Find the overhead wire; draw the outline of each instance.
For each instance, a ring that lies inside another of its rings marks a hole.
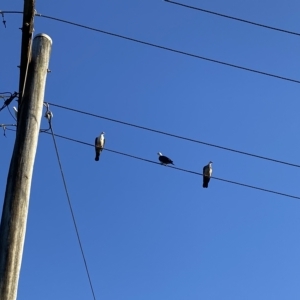
[[[294,167],[300,168],[300,165],[288,162],[267,157],[255,154],[234,149],[202,141],[170,133],[163,131],[150,128],[138,125],[111,118],[80,110],[60,105],[53,103],[47,102],[53,106],[67,110],[86,115],[93,117],[102,119],[113,122],[132,127],[164,135],[179,139],[184,140],[195,143],[202,144],[207,146],[216,148],[236,153],[243,155],[254,157],[260,159],[269,161]]]
[[[102,30],[88,26],[73,22],[62,19],[36,13],[36,17],[37,16],[60,22],[79,27],[93,31],[112,36],[127,40],[141,44],[172,52],[199,59],[219,64],[251,72],[271,77],[279,79],[296,83],[300,84],[300,81],[295,79],[285,77],[257,70],[241,66],[213,59],[202,56],[171,48],[148,42],[133,38],[118,34]]]
[[[6,27],[6,21],[4,17],[4,13],[0,11],[0,13],[2,16],[2,24],[3,22],[5,29]]]
[[[300,197],[298,196],[293,195],[275,191],[273,190],[262,188],[255,186],[242,183],[212,176],[211,179],[213,179],[224,182],[249,188],[258,190],[282,196],[300,200]],[[151,160],[137,156],[122,152],[106,148],[103,149],[103,150],[116,154],[143,161],[148,163],[157,164],[155,165],[160,165],[162,164],[152,160]],[[57,134],[54,134],[54,136],[74,142],[88,146],[93,147],[95,147],[95,145],[72,138]],[[174,166],[166,166],[169,168],[177,170],[183,172],[193,174],[199,176],[203,176],[203,174],[198,172],[181,168]],[[45,133],[50,134],[49,132],[45,132]]]
[[[234,181],[216,177],[213,176],[210,178],[220,181],[228,183],[245,187],[257,190],[274,194],[295,199],[300,200],[300,197],[298,196],[293,195],[276,191],[259,187]],[[103,150],[116,154],[139,160],[158,165],[162,165],[161,164],[155,161],[144,158],[126,153],[106,148],[103,149]],[[73,142],[92,147],[96,147],[93,144],[82,141],[72,138],[64,136],[59,134],[54,134],[52,130],[51,133],[49,132],[41,132],[43,133],[50,134],[57,137],[63,139]],[[203,176],[203,174],[199,172],[194,171],[181,168],[174,166],[168,166],[166,167],[187,173],[193,174],[199,176]],[[16,130],[8,128],[7,129],[8,130],[13,131],[17,131]]]
[[[91,278],[86,260],[83,248],[78,229],[74,213],[72,206],[71,200],[69,195],[65,178],[61,162],[55,137],[56,135],[54,134],[51,119],[53,118],[49,118],[49,125],[51,133],[43,131],[43,133],[47,133],[51,135],[53,139],[55,150],[59,166],[63,182],[63,183],[67,198],[71,214],[77,237],[81,252],[85,267],[90,286],[93,296],[94,300],[96,299],[92,283]]]
[[[1,111],[6,107],[8,107],[13,100],[18,96],[18,93],[17,92],[13,92],[15,93],[11,94],[9,98],[5,100],[3,105],[1,106],[0,111]]]
[[[7,108],[9,112],[9,113],[14,120],[17,121],[16,117],[13,115],[8,105]]]
[[[199,59],[219,64],[234,68],[240,69],[246,71],[275,78],[283,80],[300,84],[300,80],[295,79],[282,76],[274,74],[245,67],[206,57],[195,54],[180,50],[156,44],[141,40],[122,35],[106,31],[85,25],[62,19],[46,15],[42,15],[41,13],[36,13],[35,16],[52,20],[78,27],[93,31],[104,34],[123,39],[137,43],[149,46],[160,49],[179,54]],[[2,11],[5,13],[7,11]]]
[[[288,34],[299,36],[300,36],[300,33],[272,26],[263,24],[257,22],[251,21],[244,19],[228,15],[212,11],[197,7],[196,7],[178,2],[171,0],[163,0],[166,2],[191,9],[196,10],[221,17],[230,19],[235,20],[241,22],[247,23],[251,25],[257,26],[271,30],[282,32]],[[1,11],[0,9],[0,13],[13,14],[23,14],[23,11]]]
[[[31,39],[29,47],[29,52],[28,52],[29,54],[27,58],[26,64],[25,75],[23,84],[22,89],[22,93],[23,94],[19,95],[19,100],[22,105],[23,95],[24,97],[25,88],[27,80],[29,64],[31,57],[32,43],[33,43],[32,39]]]
[[[182,51],[155,44],[132,38],[125,36],[102,30],[70,21],[36,13],[36,16],[49,19],[60,22],[79,27],[90,30],[109,35],[127,40],[146,45],[169,51],[193,57],[209,61],[248,71],[258,73],[264,75],[273,77],[284,80],[291,81],[296,83],[300,83],[300,81],[293,79],[284,77],[277,75],[264,72],[224,62],[208,58]],[[144,127],[104,117],[64,107],[51,103],[51,105],[83,113],[101,118],[120,123],[136,127],[171,136],[182,139],[188,140],[194,142],[203,144],[214,147],[220,148],[226,150],[263,159],[296,167],[300,167],[300,165],[290,163],[269,158],[245,152],[228,148],[226,147],[215,145],[208,143],[187,138],[164,132],[159,131]]]
[[[194,54],[182,51],[136,39],[91,27],[76,23],[40,14],[36,14],[37,16],[45,18],[90,30],[142,44],[161,49],[184,55],[208,61],[259,74],[277,78],[283,80],[300,83],[299,80],[292,79],[244,67],[220,61],[204,57]],[[161,131],[113,119],[66,107],[52,103],[48,103],[54,106],[95,117],[100,118],[130,126],[181,139],[196,143],[202,144],[213,147],[242,154],[283,164],[295,167],[300,167],[300,165],[290,163],[269,158],[221,146],[208,143]],[[94,299],[96,299],[91,279],[89,272],[77,226],[76,221],[68,191],[56,142],[55,137],[57,137],[78,143],[94,147],[93,144],[88,143],[60,135],[54,134],[51,122],[49,122],[51,133],[45,132],[43,133],[51,134],[53,139],[56,155],[58,160],[59,166],[73,221],[76,233],[80,247],[91,289]],[[213,179],[262,191],[300,200],[300,197],[254,186],[220,178],[214,177],[210,177]],[[295,35],[300,35],[299,33],[292,32],[240,19],[212,12],[187,6],[186,7],[203,11],[209,13],[259,26]],[[109,152],[139,160],[154,164],[160,165],[160,163],[151,160],[110,149],[104,148],[104,150]],[[169,168],[188,173],[200,176],[201,173],[172,166],[168,166]],[[24,13],[19,11],[0,11],[0,13]],[[165,0],[167,2],[179,5],[186,6],[173,1]],[[7,128],[7,130],[13,130],[8,128]]]
[[[293,35],[300,36],[300,33],[287,30],[262,24],[255,22],[239,18],[223,14],[193,6],[174,1],[170,0],[164,0],[165,2],[176,5],[195,10],[203,12],[225,18],[231,19],[237,21],[247,23],[256,26],[262,27],[268,29],[285,33]]]
[[[0,9],[0,13],[3,14],[23,14],[23,11],[1,11]]]
[[[16,124],[0,124],[0,128],[4,129],[3,130],[3,134],[6,138],[6,130],[13,131],[17,131],[14,129],[12,129],[7,126],[17,127],[16,126]]]

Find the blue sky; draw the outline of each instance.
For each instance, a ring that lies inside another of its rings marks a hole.
[[[99,162],[94,162],[94,148],[57,138],[58,149],[93,285],[97,299],[174,299],[229,299],[300,299],[300,286],[299,200],[262,192],[218,181],[212,179],[208,189],[203,189],[201,177],[103,151]],[[215,144],[299,164],[299,84],[248,72],[162,50],[46,19],[35,17],[35,33],[46,33],[52,38],[53,44],[45,95],[46,101]],[[161,1],[100,1],[88,0],[84,2],[62,1],[58,3],[37,1],[36,8],[38,13],[68,20],[107,31],[210,58],[282,76],[300,80],[300,37],[281,33],[186,9]],[[25,247],[19,284],[18,299],[93,299],[86,274],[59,169],[51,136],[40,134],[31,192]],[[52,107],[54,133],[91,143],[101,131],[105,131],[107,148],[157,161],[157,151],[170,157],[178,167],[199,172],[211,159],[214,163],[214,176],[299,196],[299,169],[161,135]],[[191,0],[184,3],[300,33],[299,1],[283,1],[199,1]],[[18,88],[22,15],[6,15],[7,28],[0,24],[1,47],[0,90],[15,92]],[[14,132],[6,132],[6,139],[0,131],[1,156],[0,193],[4,197],[6,180],[14,142]],[[1,10],[23,10],[23,2],[3,0]],[[0,113],[0,123],[12,123],[11,115],[5,110]],[[44,118],[41,127],[48,127]]]

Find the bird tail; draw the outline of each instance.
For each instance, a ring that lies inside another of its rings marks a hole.
[[[100,155],[100,153],[96,153],[95,161],[99,161]]]
[[[203,188],[208,188],[209,179],[208,181],[207,178],[204,178],[203,183]]]
[[[209,180],[210,182],[210,177],[204,176],[203,177],[203,188],[208,188]]]

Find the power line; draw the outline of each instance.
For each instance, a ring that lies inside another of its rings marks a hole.
[[[3,14],[23,14],[23,11],[1,11],[0,9],[0,13]]]
[[[241,186],[266,192],[274,194],[300,200],[300,197],[284,193],[279,192],[272,190],[267,189],[238,182],[221,178],[214,177],[210,177],[216,180]],[[120,155],[139,160],[158,165],[162,165],[160,163],[147,159],[129,154],[105,148],[103,149],[106,151],[111,152]],[[95,145],[88,143],[75,139],[71,138],[57,134],[54,134],[54,136],[74,142],[78,143],[92,147]],[[199,176],[203,176],[203,174],[201,173],[173,166],[167,166],[167,167],[183,172],[193,174]],[[44,133],[51,134],[47,132],[46,132]]]
[[[300,81],[295,79],[290,78],[253,69],[233,64],[209,58],[179,50],[167,47],[144,41],[133,38],[118,34],[106,31],[88,26],[58,18],[41,14],[39,13],[34,14],[39,17],[45,18],[78,27],[93,31],[104,34],[116,37],[134,42],[145,45],[164,50],[172,52],[199,59],[219,64],[239,69],[246,71],[271,77],[279,79],[296,83],[300,84]],[[3,13],[7,13],[4,10]],[[18,13],[20,12],[15,12]]]
[[[274,27],[258,23],[235,17],[219,13],[211,11],[196,7],[173,1],[167,0],[163,0],[166,2],[180,6],[191,9],[207,13],[230,19],[246,23],[257,26],[281,32],[298,36],[300,36],[300,33],[290,31]]]
[[[9,113],[14,120],[17,121],[16,117],[13,115],[8,105],[7,108],[9,112]]]
[[[214,177],[210,177],[213,179],[241,186],[258,190],[265,192],[276,194],[278,195],[287,197],[300,200],[300,197],[267,189],[254,186],[242,183],[229,180],[221,178]],[[111,152],[120,155],[139,160],[158,165],[162,165],[160,163],[147,159],[136,156],[118,151],[105,148],[103,149],[106,151]],[[94,145],[90,143],[85,142],[75,139],[64,136],[58,134],[54,134],[54,136],[74,142],[92,147],[94,147]],[[194,175],[203,176],[203,174],[201,173],[173,166],[167,166],[167,167],[184,172],[194,174]],[[7,130],[15,131],[15,130],[7,128]],[[44,132],[42,133],[50,134],[52,134],[48,132]]]
[[[76,233],[80,248],[84,263],[89,282],[90,286],[93,296],[94,299],[96,299],[91,279],[90,275],[82,245],[77,226],[76,221],[71,202],[66,183],[65,177],[63,171],[61,162],[56,142],[55,137],[56,136],[53,131],[51,119],[50,118],[49,123],[51,133],[47,133],[52,135],[53,140],[58,161],[61,174],[66,194],[68,201],[69,206],[73,221]]]
[[[65,20],[53,17],[40,14],[36,14],[36,16],[53,20],[71,25],[94,31],[108,35],[120,38],[134,42],[157,48],[180,54],[191,57],[211,62],[224,65],[235,68],[267,76],[296,83],[300,83],[300,81],[293,79],[273,74],[248,68],[217,60],[190,53],[155,44],[148,42],[125,36],[109,32],[95,28],[80,24]]]
[[[230,148],[202,141],[189,138],[158,130],[126,122],[110,118],[79,110],[73,108],[67,107],[53,103],[48,102],[49,104],[60,108],[78,113],[83,114],[94,117],[129,126],[156,133],[184,140],[195,143],[201,144],[212,147],[232,152],[261,159],[266,160],[273,162],[290,166],[300,168],[300,165],[283,161],[263,156],[258,155],[251,153],[246,152],[237,150]]]
[[[15,98],[19,95],[18,94],[17,92],[14,92],[14,94],[12,94],[9,98],[5,100],[3,105],[0,109],[0,111],[4,109],[4,108],[9,106],[9,105],[14,99]]]

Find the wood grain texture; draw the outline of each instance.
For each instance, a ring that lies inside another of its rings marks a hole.
[[[23,101],[23,108],[18,116],[18,125],[15,143],[8,175],[0,229],[0,300],[14,300],[17,296],[17,290],[25,237],[31,184],[33,169],[37,146],[42,114],[47,71],[48,67],[52,43],[51,39],[46,35],[37,35],[34,39],[32,49],[32,56],[28,71],[28,76]]]

